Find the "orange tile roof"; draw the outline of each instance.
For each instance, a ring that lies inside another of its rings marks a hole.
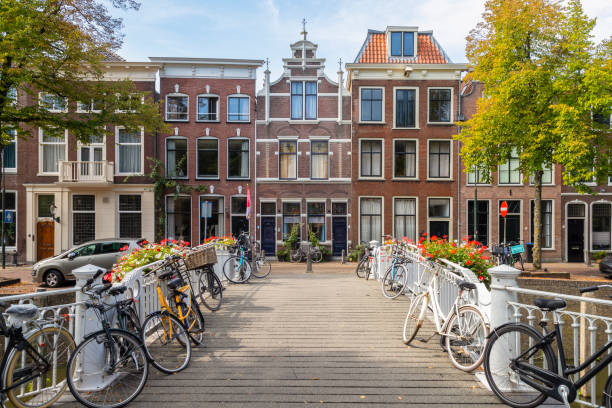
[[[431,34],[427,33],[418,33],[417,40],[417,57],[391,57],[387,55],[385,32],[378,32],[370,31],[360,54],[357,59],[356,63],[405,63],[428,64],[445,64],[450,62],[441,48]]]

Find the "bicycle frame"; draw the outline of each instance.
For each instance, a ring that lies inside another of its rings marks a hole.
[[[427,287],[428,288],[424,295],[428,300],[428,307],[430,307],[434,316],[434,323],[438,334],[444,334],[447,328],[447,326],[453,313],[458,313],[458,302],[462,295],[462,291],[461,290],[451,309],[446,316],[442,313],[439,303],[439,299],[437,294],[439,290],[438,283],[438,271],[434,271]],[[440,323],[441,320],[444,323]]]

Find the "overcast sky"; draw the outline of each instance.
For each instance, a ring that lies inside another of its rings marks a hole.
[[[144,61],[150,56],[269,59],[273,80],[280,76],[282,69],[282,58],[290,56],[289,44],[299,39],[302,19],[307,19],[308,39],[318,44],[318,57],[326,58],[326,74],[335,80],[339,57],[344,62],[353,62],[366,36],[368,29],[383,30],[389,25],[419,26],[419,30],[432,30],[436,38],[454,62],[465,62],[465,37],[481,18],[484,0],[308,0],[141,0],[142,6],[138,12],[116,13],[124,18],[124,42],[120,55],[129,61]],[[583,0],[584,9],[589,16],[598,18],[594,36],[598,41],[611,35],[612,19],[611,0]],[[258,71],[258,89],[261,85],[262,70]]]

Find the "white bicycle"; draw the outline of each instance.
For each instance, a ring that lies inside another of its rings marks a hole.
[[[415,294],[412,300],[404,323],[403,336],[404,343],[408,345],[415,340],[416,335],[421,327],[428,311],[432,312],[436,330],[434,334],[442,335],[441,343],[448,353],[451,361],[455,367],[467,372],[472,371],[480,365],[484,358],[484,352],[489,332],[489,325],[483,312],[475,305],[468,300],[469,292],[476,289],[476,284],[462,280],[456,283],[459,287],[459,293],[446,317],[441,310],[439,299],[438,269],[434,267],[429,268],[430,278],[426,286],[419,283],[416,287],[427,288],[423,292]],[[431,339],[433,334],[429,339],[417,339],[426,342]]]

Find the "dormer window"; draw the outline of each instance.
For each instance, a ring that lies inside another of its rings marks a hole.
[[[390,33],[391,39],[391,56],[400,57],[415,57],[415,33],[413,32],[396,31]]]

